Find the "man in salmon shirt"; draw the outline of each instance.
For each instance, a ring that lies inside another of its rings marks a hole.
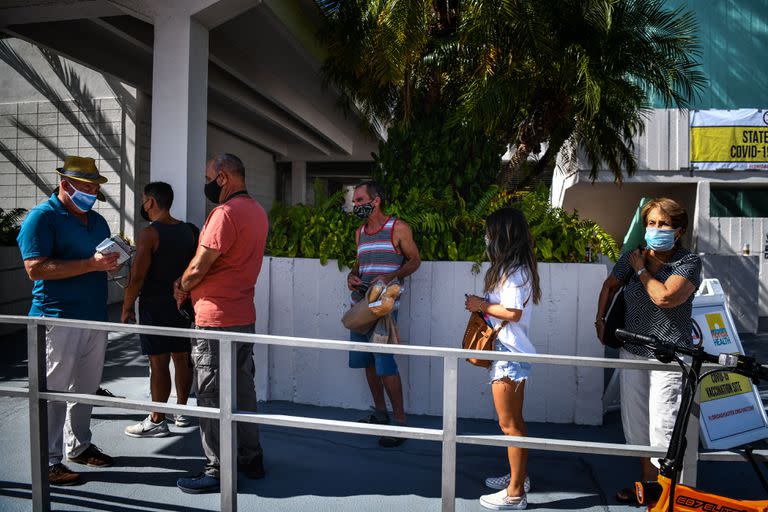
[[[261,268],[268,231],[268,219],[264,208],[246,192],[244,164],[236,155],[223,153],[206,162],[205,196],[217,205],[210,213],[200,233],[199,244],[195,255],[180,279],[175,284],[175,297],[179,305],[190,296],[195,309],[195,329],[255,333],[254,287]],[[207,462],[203,471],[194,477],[178,479],[177,485],[183,492],[195,494],[220,491],[219,420],[200,417],[201,439]],[[192,356],[198,384],[197,405],[219,408],[219,342],[202,338],[192,341]],[[253,479],[264,478],[263,457],[257,424],[239,422],[237,426],[238,451],[237,456],[238,469]],[[236,404],[238,409],[255,412],[257,403],[254,381],[253,344],[235,344],[237,389]]]

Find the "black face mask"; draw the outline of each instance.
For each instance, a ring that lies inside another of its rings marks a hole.
[[[143,220],[147,222],[151,222],[151,220],[146,210],[142,204],[142,206],[140,210],[140,214]]]
[[[374,209],[373,201],[365,204],[357,205],[353,205],[353,214],[357,216],[358,218],[362,219],[366,219],[370,216]]]
[[[222,186],[217,183],[218,175],[216,178],[209,182],[204,185],[204,191],[206,198],[210,201],[215,204],[219,204],[220,202],[219,198],[222,190]]]

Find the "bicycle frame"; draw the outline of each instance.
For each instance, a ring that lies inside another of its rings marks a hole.
[[[686,370],[686,365],[677,354],[691,356],[691,363],[684,373],[684,385],[680,405],[667,452],[665,457],[659,461],[660,465],[659,475],[655,482],[635,482],[635,489],[638,503],[647,506],[648,512],[768,512],[768,500],[739,500],[701,491],[678,482],[686,449],[686,433],[691,413],[696,401],[696,393],[700,380],[712,371],[701,374],[703,362],[720,363],[720,358],[706,352],[699,347],[689,349],[662,343],[653,338],[617,329],[617,336],[627,342],[645,346],[651,349],[658,360],[667,363],[675,360]],[[745,358],[735,366],[725,366],[714,371],[734,371],[754,379],[765,378],[768,370],[752,361]]]

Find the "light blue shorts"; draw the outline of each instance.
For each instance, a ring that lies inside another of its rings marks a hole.
[[[514,382],[520,382],[528,379],[531,368],[531,363],[499,360],[500,361],[494,361],[489,369],[490,383],[501,379],[508,378]],[[497,341],[495,351],[500,352],[511,352],[506,346]]]

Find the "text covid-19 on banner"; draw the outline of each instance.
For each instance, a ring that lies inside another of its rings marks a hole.
[[[690,112],[690,161],[692,169],[701,170],[731,169],[738,170],[768,170],[768,110],[756,109],[737,109],[733,110],[701,110]]]

